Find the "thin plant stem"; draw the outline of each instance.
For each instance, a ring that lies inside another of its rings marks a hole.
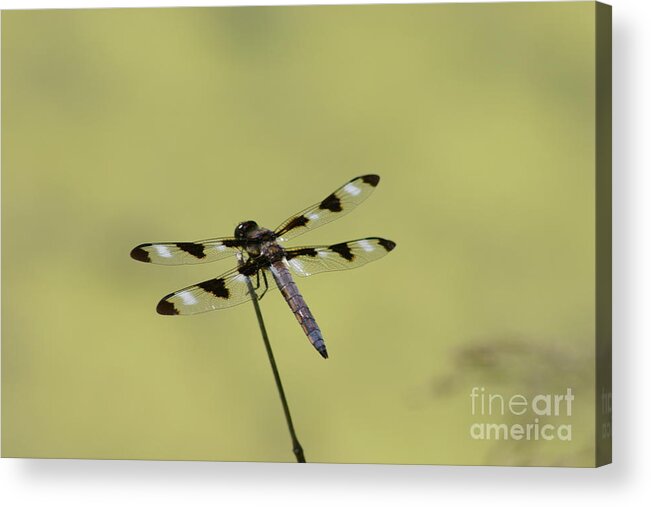
[[[252,301],[265,347],[269,360],[278,392],[280,397],[284,413],[292,442],[293,452],[298,463],[306,463],[303,449],[296,434],[287,400],[285,394],[280,376],[269,339],[266,329],[261,311],[257,294],[254,289],[250,278],[246,276],[248,289],[252,297]]]

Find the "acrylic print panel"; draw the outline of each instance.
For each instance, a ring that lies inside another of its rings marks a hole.
[[[361,185],[330,195],[353,177],[378,174],[381,178],[352,213],[279,246],[332,245],[359,238],[384,238],[396,243],[395,250],[376,240],[333,249],[302,251],[299,258],[274,259],[289,268],[325,339],[329,358],[324,361],[304,335],[314,330],[301,313],[303,330],[279,290],[271,290],[259,301],[307,462],[593,466],[603,427],[597,425],[596,347],[596,198],[597,6],[592,2],[12,11],[2,15],[3,160],[2,193],[2,453],[10,457],[266,461],[295,461],[289,435],[251,302],[190,317],[159,315],[155,306],[164,295],[237,268],[236,257],[175,267],[133,261],[128,254],[145,241],[181,243],[143,247],[137,260],[219,257],[223,246],[256,258],[255,243],[193,245],[197,239],[232,237],[237,224],[250,219],[271,230],[298,211],[318,203],[303,219],[318,220],[368,189]],[[235,296],[246,299],[246,273],[235,272],[226,291],[219,281],[169,299],[167,309],[222,303]],[[364,258],[377,261],[357,269],[301,278],[300,269]],[[249,274],[271,267],[272,258],[261,256]],[[608,349],[599,349],[606,365]]]

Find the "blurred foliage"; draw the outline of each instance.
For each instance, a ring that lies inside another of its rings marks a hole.
[[[14,11],[2,15],[2,209],[3,455],[8,456],[293,461],[289,440],[251,305],[189,318],[163,318],[153,311],[161,295],[228,270],[233,263],[174,268],[138,264],[127,256],[132,246],[145,241],[177,241],[229,235],[240,220],[253,219],[270,228],[356,175],[377,171],[384,178],[374,195],[356,213],[294,242],[323,244],[379,234],[399,245],[387,258],[361,269],[297,281],[322,328],[332,358],[324,362],[311,347],[278,293],[264,298],[262,307],[308,461],[475,464],[513,462],[519,446],[498,457],[492,445],[469,440],[467,393],[479,374],[485,383],[524,382],[528,388],[546,390],[563,383],[576,382],[577,439],[558,450],[557,456],[580,455],[593,434],[594,292],[594,5],[590,2],[526,4]],[[413,393],[453,367],[455,391],[430,393],[427,403],[413,403]],[[518,336],[518,348],[507,354],[499,336]],[[570,378],[562,356],[568,346],[573,352]],[[557,464],[556,450],[541,457],[539,464]],[[524,353],[536,369],[521,374]]]

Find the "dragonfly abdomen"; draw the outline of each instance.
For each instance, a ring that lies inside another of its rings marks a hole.
[[[313,315],[299,291],[297,286],[294,281],[290,272],[281,260],[271,265],[271,271],[278,287],[309,340],[317,350],[324,358],[328,358],[326,347],[321,331]]]

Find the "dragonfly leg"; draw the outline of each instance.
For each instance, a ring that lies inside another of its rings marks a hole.
[[[257,296],[260,301],[262,298],[266,293],[269,287],[267,278],[266,273],[264,270],[258,270],[258,287],[259,285],[259,277],[260,271],[262,271],[262,275],[265,287],[265,288],[261,295]]]

